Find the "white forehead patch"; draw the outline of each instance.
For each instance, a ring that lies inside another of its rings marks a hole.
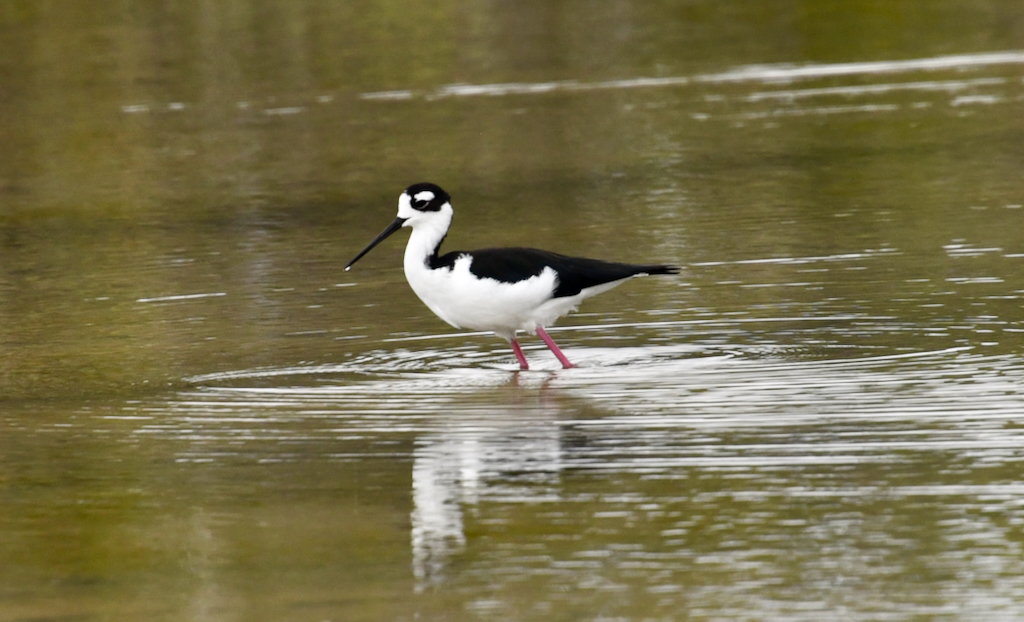
[[[435,198],[435,195],[432,191],[426,190],[414,194],[414,198],[416,201],[429,202]]]

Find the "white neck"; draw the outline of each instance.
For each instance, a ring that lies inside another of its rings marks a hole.
[[[434,254],[438,246],[446,235],[452,220],[453,212],[449,205],[445,205],[441,211],[421,214],[407,222],[407,226],[412,226],[413,230],[405,251],[404,262],[407,269],[413,265],[422,266],[430,256]]]

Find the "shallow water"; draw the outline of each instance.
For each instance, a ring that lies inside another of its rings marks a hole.
[[[404,11],[309,1],[175,8],[141,2],[135,11],[18,3],[0,11],[2,149],[0,163],[0,619],[209,620],[803,620],[1016,619],[1024,617],[1024,438],[1024,176],[1024,58],[1015,3],[904,2],[873,9],[843,2],[801,8],[771,1],[739,11],[727,3],[497,6],[446,4]],[[594,299],[549,331],[579,368],[564,370],[537,339],[523,339],[532,370],[520,373],[508,345],[492,336],[451,330],[420,304],[403,280],[400,233],[344,273],[343,265],[393,218],[399,191],[424,179],[451,191],[457,215],[446,249],[527,244],[578,255],[679,264],[680,276],[641,278]]]

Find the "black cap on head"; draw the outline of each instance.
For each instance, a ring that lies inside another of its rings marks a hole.
[[[410,198],[410,205],[412,208],[422,212],[435,211],[439,211],[444,204],[450,201],[450,197],[446,191],[434,184],[425,182],[411,185],[404,191]]]

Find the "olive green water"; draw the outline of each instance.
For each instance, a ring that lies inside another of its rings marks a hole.
[[[353,3],[316,1],[90,3],[0,2],[0,620],[1015,620],[1024,618],[1024,15],[1011,1]],[[550,332],[579,368],[564,371],[536,338],[523,339],[533,370],[521,374],[507,345],[492,336],[461,333],[432,316],[403,282],[401,232],[344,273],[344,264],[393,218],[402,188],[427,179],[451,191],[457,215],[445,248],[524,244],[606,259],[678,263],[681,275],[636,280],[590,301]]]

